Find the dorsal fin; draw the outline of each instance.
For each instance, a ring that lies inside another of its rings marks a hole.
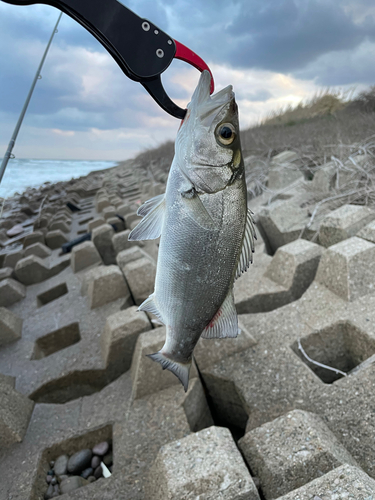
[[[152,206],[150,210],[147,209],[147,203],[138,209],[138,214],[141,215],[139,212],[141,211],[142,207],[146,206],[142,212],[146,214],[140,222],[130,233],[128,239],[130,241],[146,240],[157,239],[161,234],[165,211],[165,204],[164,195],[161,197],[156,197],[148,201]],[[154,199],[159,198],[158,202]],[[155,200],[153,203],[152,200]]]
[[[237,278],[244,272],[248,269],[253,260],[252,254],[254,253],[255,247],[254,240],[258,239],[257,238],[255,228],[254,226],[255,222],[253,218],[253,213],[248,208],[247,214],[247,218],[242,248],[237,270],[236,277]]]
[[[209,324],[204,330],[201,337],[206,339],[213,338],[225,338],[229,337],[233,338],[238,336],[238,321],[237,314],[234,302],[233,289],[231,289],[228,294],[223,303]]]

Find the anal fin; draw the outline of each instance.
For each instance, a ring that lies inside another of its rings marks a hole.
[[[206,339],[213,338],[233,338],[237,337],[239,329],[238,328],[238,320],[234,302],[233,289],[231,289],[228,294],[223,303],[209,324],[204,330],[201,337]]]
[[[154,294],[152,294],[138,307],[138,311],[141,311],[148,312],[155,315],[164,325],[166,321],[164,321],[162,316],[155,303],[154,296]]]

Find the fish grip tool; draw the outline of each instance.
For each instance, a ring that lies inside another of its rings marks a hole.
[[[161,75],[169,66],[174,58],[185,61],[201,71],[208,70],[211,75],[211,94],[214,89],[214,83],[211,71],[205,62],[195,53],[187,47],[175,40],[162,30],[148,20],[140,17],[116,0],[2,0],[7,3],[17,5],[46,4],[57,8],[79,23],[101,43],[117,63],[126,76],[135,81],[141,83],[154,100],[168,113],[177,118],[181,119],[185,118],[186,110],[176,105],[167,94],[162,84]]]

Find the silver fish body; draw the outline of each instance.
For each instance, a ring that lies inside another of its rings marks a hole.
[[[165,323],[167,332],[165,344],[161,350],[149,356],[178,376],[186,391],[194,347],[201,336],[208,338],[234,337],[238,334],[237,317],[233,296],[233,284],[236,277],[246,270],[252,258],[255,234],[251,214],[247,209],[247,194],[239,136],[237,108],[231,86],[211,98],[209,94],[210,74],[204,71],[189,106],[187,115],[178,133],[175,155],[168,178],[166,193],[146,202],[138,211],[144,218],[128,237],[133,240],[161,237],[160,241],[154,293],[140,306],[140,310],[153,312]]]

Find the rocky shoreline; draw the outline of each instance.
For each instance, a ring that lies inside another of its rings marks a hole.
[[[165,191],[166,169],[155,163],[145,170],[134,159],[82,178],[26,191],[6,202],[0,224],[0,500],[36,500],[61,496],[62,500],[188,499],[192,498],[232,500],[259,499],[298,500],[375,497],[375,329],[375,209],[347,203],[337,207],[328,202],[326,212],[313,215],[316,204],[331,197],[338,182],[331,164],[322,166],[309,181],[296,166],[294,152],[286,151],[268,161],[268,191],[260,192],[249,184],[249,206],[256,214],[258,236],[253,266],[235,284],[235,298],[241,332],[237,339],[199,340],[188,393],[184,393],[177,379],[144,355],[158,350],[164,342],[165,330],[155,317],[136,308],[153,290],[159,241],[128,242],[128,233],[139,221],[136,211],[142,202]],[[261,160],[251,156],[244,160],[249,171]],[[100,456],[110,475],[101,478]],[[78,238],[86,239],[68,250],[66,244]],[[81,462],[66,475],[71,460]]]

